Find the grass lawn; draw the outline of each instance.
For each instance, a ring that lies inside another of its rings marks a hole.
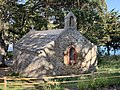
[[[120,56],[104,56],[106,57],[101,57],[99,58],[98,71],[97,69],[98,72],[103,71],[116,71],[114,70],[120,71]]]
[[[87,81],[81,81],[78,83],[73,83],[60,85],[61,87],[61,88],[58,86],[55,87],[54,90],[63,90],[63,86],[68,88],[72,88],[76,87],[81,90],[87,90],[88,88],[90,89],[91,87],[91,90],[96,90],[98,88],[102,88],[107,87],[107,88],[111,87],[120,86],[120,56],[105,56],[103,57],[99,57],[98,59],[99,63],[98,61],[98,67],[97,71],[98,73],[92,75],[94,76],[87,76],[81,78],[83,78],[85,78],[83,79]],[[59,79],[56,81],[69,80],[75,80],[82,79],[80,78],[68,78],[66,79]],[[95,77],[95,81],[94,79]],[[101,73],[102,72],[104,73]],[[57,88],[58,87],[60,88]]]
[[[120,56],[105,56],[103,57],[98,58],[98,67],[97,72],[106,72],[104,73],[97,73],[90,76],[86,76],[86,75],[81,77],[67,78],[58,79],[54,79],[53,81],[57,81],[61,82],[66,81],[81,80],[79,82],[75,83],[71,83],[56,85],[48,85],[50,86],[43,85],[41,88],[41,84],[39,87],[39,85],[34,87],[35,88],[25,88],[21,86],[7,86],[7,90],[64,90],[66,88],[74,88],[76,90],[88,90],[89,87],[89,90],[96,90],[98,88],[108,87],[107,88],[111,87],[120,86]],[[9,81],[6,83],[11,83],[15,84],[16,83],[20,83],[18,82],[13,82]],[[3,87],[3,85],[0,85],[0,90],[4,90]],[[84,79],[82,82],[81,79]],[[23,83],[25,82],[20,82]]]
[[[105,72],[107,73],[102,73],[94,75],[94,77],[99,78],[95,80],[95,81],[91,79],[90,81],[86,82],[79,82],[78,86],[80,90],[85,90],[83,89],[90,88],[91,86],[91,90],[96,90],[96,88],[107,87],[114,86],[112,87],[116,86],[120,86],[120,56],[106,56],[102,57],[99,57],[98,60],[98,67],[97,71],[98,73],[101,72]]]

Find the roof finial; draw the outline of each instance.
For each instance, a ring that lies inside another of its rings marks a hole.
[[[31,30],[35,30],[34,27],[34,25],[31,25]]]

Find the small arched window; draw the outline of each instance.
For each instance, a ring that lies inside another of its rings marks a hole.
[[[74,20],[73,16],[70,16],[69,26],[72,27],[74,26]]]

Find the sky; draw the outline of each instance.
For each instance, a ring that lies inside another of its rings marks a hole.
[[[120,14],[120,0],[106,0],[107,5],[108,9],[108,11],[112,11],[110,10],[115,9],[115,11],[119,11]]]

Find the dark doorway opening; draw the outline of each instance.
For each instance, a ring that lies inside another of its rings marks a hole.
[[[74,47],[71,47],[69,51],[69,64],[71,64],[72,65],[76,63],[76,51]]]

